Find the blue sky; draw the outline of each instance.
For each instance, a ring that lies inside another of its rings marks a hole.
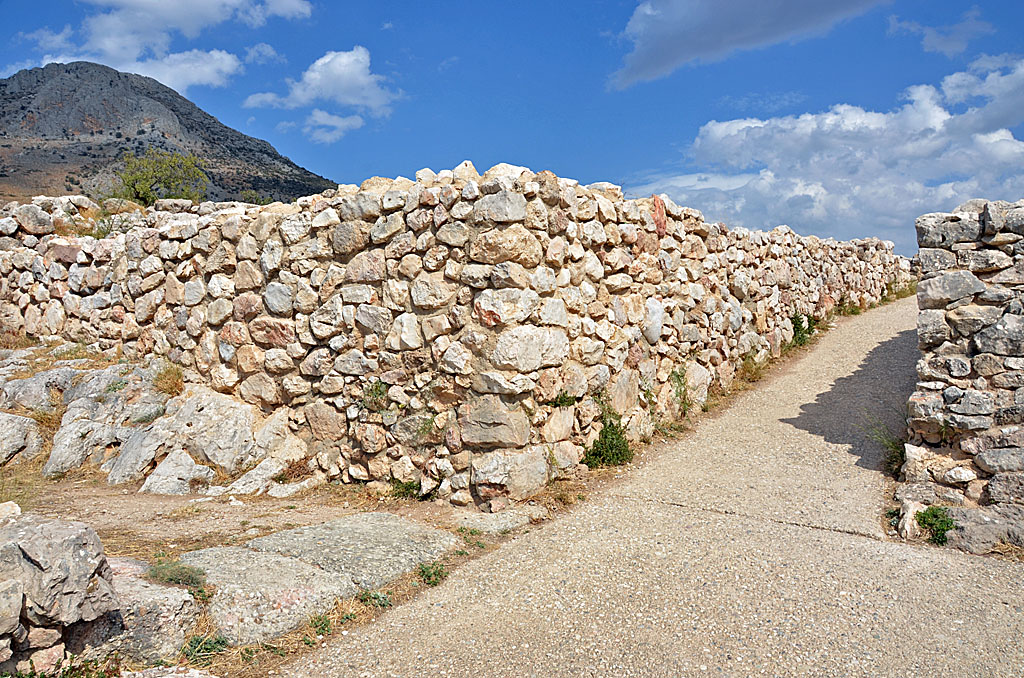
[[[913,217],[924,212],[949,209],[972,196],[1016,200],[1024,195],[1024,2],[1013,0],[967,3],[936,0],[614,0],[587,2],[326,2],[322,0],[94,0],[31,2],[0,0],[4,24],[0,31],[0,76],[51,61],[90,60],[154,77],[180,91],[226,124],[270,142],[296,162],[341,183],[357,183],[368,176],[412,176],[418,168],[449,169],[468,157],[481,170],[503,161],[590,182],[613,180],[634,196],[662,192],[731,225],[758,228],[787,223],[799,232],[844,238],[874,235],[894,240],[902,252],[914,251]]]

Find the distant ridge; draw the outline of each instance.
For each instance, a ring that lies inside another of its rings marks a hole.
[[[20,71],[0,82],[0,200],[72,192],[97,192],[109,187],[113,171],[125,150],[140,154],[148,147],[195,154],[205,160],[211,181],[210,199],[236,199],[242,190],[251,189],[264,196],[287,200],[333,188],[338,184],[302,168],[280,154],[268,143],[227,127],[187,99],[152,78],[122,72],[96,63],[76,62]]]

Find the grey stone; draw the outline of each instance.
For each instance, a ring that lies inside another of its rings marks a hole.
[[[486,195],[476,202],[474,206],[474,219],[478,221],[497,223],[508,223],[522,221],[526,219],[526,199],[522,194],[507,190],[502,190],[494,194]]]
[[[947,533],[948,545],[971,553],[980,554],[988,553],[996,546],[1003,543],[1024,547],[1024,506],[1008,504],[976,508],[949,507],[946,509],[957,528]]]
[[[12,216],[25,231],[34,235],[44,235],[54,232],[54,227],[51,216],[39,207],[33,204],[25,204],[18,207],[13,211]]]
[[[941,213],[932,213],[918,217],[915,223],[919,246],[923,248],[940,247],[948,247],[953,244],[963,242],[973,242],[979,239],[982,233],[981,224],[977,215],[971,215],[964,213],[953,215]]]
[[[951,302],[983,292],[986,288],[984,283],[971,273],[966,271],[954,271],[921,281],[918,285],[918,303],[921,308],[942,308]]]
[[[268,310],[272,313],[279,315],[292,314],[294,299],[294,294],[291,287],[277,282],[272,282],[267,285],[264,291],[263,298]]]
[[[335,253],[341,255],[353,254],[364,249],[369,244],[369,227],[363,222],[344,222],[336,226],[332,232],[332,246]]]
[[[540,296],[532,290],[511,288],[498,290],[490,289],[485,289],[478,294],[474,301],[474,310],[481,323],[487,326],[515,323],[522,323],[536,311],[540,303]],[[553,322],[548,324],[565,326],[566,323]],[[549,299],[548,302],[561,302],[561,300]]]
[[[365,329],[382,337],[386,336],[390,330],[393,318],[392,313],[389,309],[383,307],[366,304],[361,304],[356,308],[355,318],[356,322]]]
[[[454,285],[445,282],[441,273],[429,274],[423,273],[417,277],[411,286],[410,293],[413,304],[419,308],[426,309],[437,309],[445,307],[454,299],[457,289]]]
[[[535,386],[535,381],[526,375],[510,372],[504,372],[489,371],[475,374],[473,380],[473,389],[480,393],[514,395],[531,391]]]
[[[938,345],[950,338],[950,328],[946,321],[946,312],[942,310],[921,310],[918,314],[917,326],[919,346],[922,350]]]
[[[646,302],[646,313],[643,326],[643,334],[649,343],[654,344],[658,342],[660,338],[665,318],[665,311],[664,304],[657,299],[649,298]]]
[[[166,456],[149,475],[139,491],[143,493],[171,495],[184,495],[192,493],[197,489],[197,484],[210,484],[216,476],[214,469],[197,464],[188,453],[181,449],[176,449]]]
[[[504,488],[510,498],[518,500],[527,498],[535,494],[548,483],[550,470],[548,466],[549,446],[539,445],[520,450],[502,450],[474,456],[472,461],[473,477],[474,483],[495,486]]]
[[[1013,448],[995,448],[986,450],[975,456],[974,461],[984,471],[991,474],[1024,471],[1024,448],[1015,447]]]
[[[974,348],[977,353],[993,353],[998,355],[1017,356],[1024,355],[1024,318],[1018,315],[1007,314],[1002,316],[998,322],[978,332],[973,338]]]
[[[232,645],[240,645],[265,642],[305,624],[312,615],[325,613],[333,608],[337,600],[354,596],[359,590],[346,573],[329,572],[292,557],[238,547],[217,547],[183,554],[181,561],[204,570],[208,581],[217,588],[208,608],[213,623]]]
[[[98,537],[92,529],[83,523],[62,521],[26,514],[0,527],[0,581],[15,579],[22,583],[25,596],[23,617],[36,626],[68,625],[81,621],[91,621],[118,608],[119,604],[112,585],[112,575]]]
[[[989,498],[994,504],[1007,503],[1024,504],[1024,473],[1016,472],[1012,473],[1001,473],[992,477],[988,485]]]
[[[362,589],[373,589],[383,586],[421,563],[435,560],[458,543],[454,535],[387,513],[360,513],[323,524],[293,529],[252,540],[246,545],[255,550],[291,556],[316,566],[325,572],[349,578]]]
[[[535,371],[542,367],[559,366],[567,359],[569,351],[569,342],[565,331],[557,328],[543,328],[526,325],[507,329],[499,335],[491,360],[496,367],[527,373]]]
[[[476,447],[520,447],[529,443],[530,421],[521,409],[510,410],[497,396],[487,395],[459,406],[459,421],[462,439],[465,444]]]
[[[0,635],[9,635],[14,633],[18,628],[24,601],[24,585],[17,579],[10,579],[0,583]]]
[[[998,321],[1003,313],[1001,308],[993,306],[982,306],[972,304],[958,307],[946,313],[946,318],[954,330],[963,336],[972,336],[984,328]]]
[[[42,449],[42,441],[36,422],[31,418],[0,412],[0,465],[5,464],[16,456],[20,456],[24,460],[30,460],[36,457]]]
[[[38,373],[26,378],[8,381],[0,387],[0,407],[7,408],[21,407],[27,410],[51,410],[51,391],[62,393],[69,389],[79,372],[75,369],[70,367],[60,367]]]

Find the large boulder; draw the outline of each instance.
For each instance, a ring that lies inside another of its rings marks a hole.
[[[521,447],[529,441],[530,429],[530,420],[521,409],[509,410],[497,396],[488,395],[459,407],[459,419],[462,441],[469,446],[482,447]]]

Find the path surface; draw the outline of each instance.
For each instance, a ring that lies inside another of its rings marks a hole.
[[[935,548],[885,541],[879,519],[885,493],[878,452],[865,441],[865,413],[895,420],[914,382],[916,305],[913,298],[841,322],[809,351],[684,438],[653,453],[625,479],[568,514],[459,569],[445,583],[290,667],[291,676],[913,676],[949,675],[1018,678],[1024,674],[1024,565]]]

